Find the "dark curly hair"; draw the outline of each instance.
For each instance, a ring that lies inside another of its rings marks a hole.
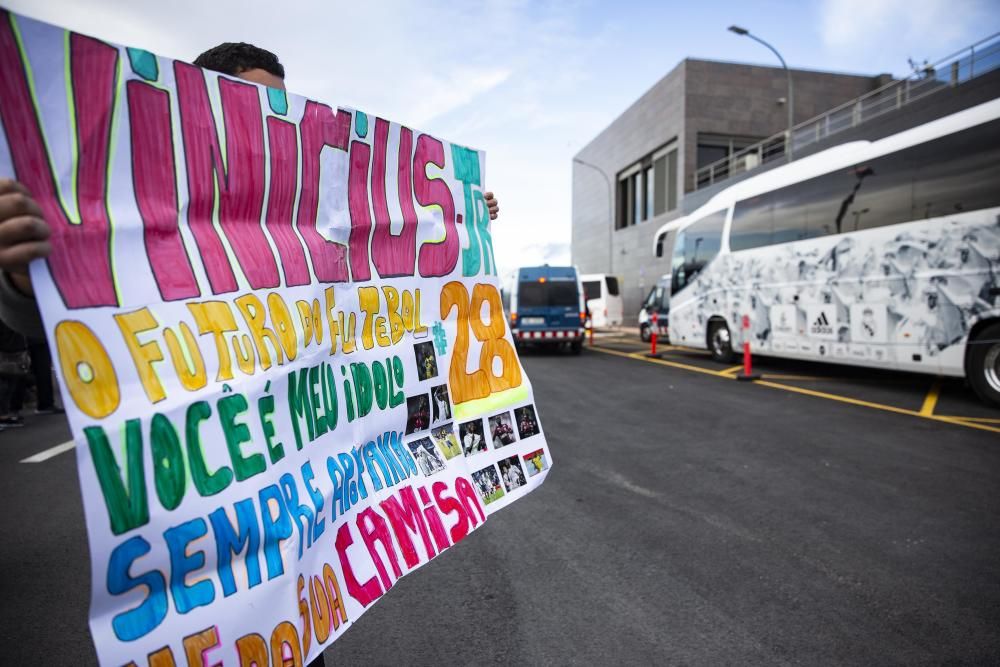
[[[227,42],[207,50],[196,58],[193,64],[211,70],[234,76],[246,71],[254,69],[261,69],[284,80],[285,70],[274,53],[244,42],[237,43]]]

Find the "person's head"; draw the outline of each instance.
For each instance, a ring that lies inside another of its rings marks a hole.
[[[193,64],[203,68],[233,76],[255,83],[282,90],[286,89],[284,84],[285,70],[275,54],[268,51],[244,42],[236,43],[226,42],[206,51],[197,57]]]

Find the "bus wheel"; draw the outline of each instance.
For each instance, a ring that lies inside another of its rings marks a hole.
[[[571,343],[571,350],[574,355],[580,355],[582,351],[583,344],[582,340],[576,340]]]
[[[647,323],[643,323],[640,328],[640,337],[643,342],[649,342],[651,338],[651,326]]]
[[[723,363],[732,363],[735,357],[732,347],[730,332],[727,325],[724,321],[715,321],[710,324],[708,335],[709,348],[713,359],[718,362]]]
[[[1000,407],[1000,322],[989,325],[983,329],[969,345],[968,379],[975,392],[984,402],[996,407]]]

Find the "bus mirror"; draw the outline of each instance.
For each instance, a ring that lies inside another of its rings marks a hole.
[[[656,248],[656,257],[659,258],[663,257],[663,246],[665,234],[661,234],[657,237]]]

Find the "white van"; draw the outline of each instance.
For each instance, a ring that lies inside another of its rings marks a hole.
[[[623,301],[621,296],[618,278],[605,274],[587,274],[580,277],[582,281],[588,308],[591,316],[591,320],[593,328],[601,328],[621,326],[623,317]]]

